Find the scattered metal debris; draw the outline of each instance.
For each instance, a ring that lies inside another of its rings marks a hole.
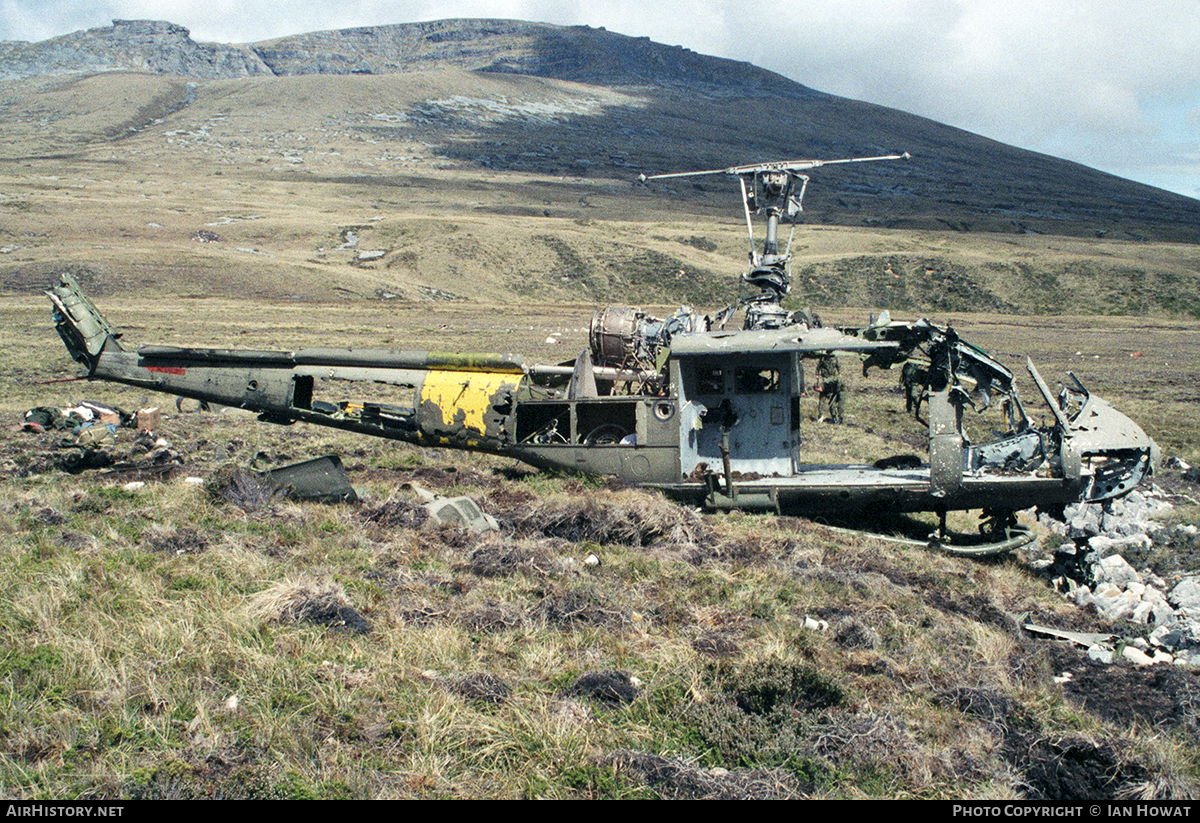
[[[350,484],[345,468],[337,454],[322,457],[283,467],[272,469],[267,473],[271,483],[287,497],[298,500],[311,500],[328,503],[337,502],[357,502],[358,496]]]
[[[403,487],[413,489],[423,501],[423,508],[440,524],[463,528],[473,532],[495,531],[499,529],[498,521],[492,516],[481,511],[476,503],[470,497],[460,496],[447,498],[432,492],[415,483],[406,483]]]
[[[1025,630],[1033,633],[1070,641],[1085,648],[1089,648],[1098,644],[1110,644],[1118,640],[1120,636],[1110,633],[1095,633],[1070,631],[1041,626],[1028,622],[1023,622],[1022,625]]]

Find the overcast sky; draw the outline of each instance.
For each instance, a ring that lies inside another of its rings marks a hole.
[[[39,40],[80,29],[109,25],[112,18],[164,19],[186,26],[198,42],[243,43],[317,30],[457,17],[502,17],[568,25],[585,24],[729,58],[746,60],[819,90],[909,111],[1004,142],[1061,157],[1200,199],[1200,2],[1196,0],[785,0],[774,5],[733,0],[381,0],[290,0],[284,15],[278,0],[0,0],[0,40]]]

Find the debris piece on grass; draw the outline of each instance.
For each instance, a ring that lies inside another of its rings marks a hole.
[[[1118,636],[1112,633],[1077,632],[1036,625],[1030,622],[1024,622],[1022,626],[1025,630],[1033,634],[1042,635],[1068,640],[1087,649],[1096,645],[1108,645],[1120,640]]]
[[[268,472],[269,482],[281,489],[287,497],[297,500],[313,500],[326,503],[345,502],[356,502],[358,497],[351,485],[344,467],[338,455],[327,455],[298,463],[273,469]]]
[[[477,533],[487,531],[494,531],[499,529],[498,521],[493,517],[481,511],[475,501],[466,496],[444,497],[432,492],[413,482],[404,483],[403,487],[413,489],[422,500],[424,509],[440,524],[460,528]]]
[[[161,426],[161,410],[157,407],[139,409],[136,414],[136,428],[142,431],[153,431],[157,429]]]
[[[231,464],[220,467],[210,476],[205,486],[209,499],[216,503],[230,503],[250,514],[273,504],[279,497],[324,502],[356,502],[358,498],[350,484],[343,465],[335,454],[259,473],[246,470]]]

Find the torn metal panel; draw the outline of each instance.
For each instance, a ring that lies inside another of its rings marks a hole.
[[[267,471],[271,484],[289,497],[299,500],[314,500],[320,502],[355,502],[359,499],[351,485],[344,466],[336,454],[322,457]]]
[[[961,488],[963,477],[963,464],[962,404],[953,402],[949,388],[930,393],[928,405],[929,411],[929,442],[931,495],[936,498],[945,498]]]
[[[1086,649],[1096,645],[1104,645],[1114,643],[1120,639],[1118,635],[1107,633],[1078,632],[1041,626],[1025,621],[1022,628],[1032,633],[1067,640]]]
[[[116,341],[120,336],[111,326],[87,296],[82,291],[72,277],[65,274],[63,280],[56,288],[46,293],[55,307],[54,318],[57,330],[73,359],[87,365],[92,359],[100,354],[105,345],[110,343],[117,348]]]
[[[1074,374],[1069,373],[1073,387],[1064,386],[1058,396],[1054,397],[1031,360],[1027,360],[1027,367],[1047,405],[1055,415],[1061,440],[1061,461],[1064,477],[1070,480],[1081,480],[1086,483],[1085,500],[1093,503],[1125,495],[1160,468],[1161,454],[1157,445],[1140,427],[1101,398],[1092,396]]]
[[[463,440],[467,448],[483,440],[488,440],[500,444],[508,441],[510,432],[506,424],[513,405],[513,398],[519,383],[512,373],[477,372],[430,370],[420,385],[418,421],[423,431],[435,437],[450,440]]]

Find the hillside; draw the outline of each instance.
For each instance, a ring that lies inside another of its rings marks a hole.
[[[102,288],[147,287],[224,294],[254,292],[268,297],[394,294],[414,299],[431,290],[495,299],[718,301],[733,293],[746,249],[735,184],[721,177],[669,185],[634,186],[637,173],[712,168],[761,158],[858,156],[908,150],[912,161],[814,171],[797,237],[798,301],[897,308],[901,310],[1200,313],[1200,202],[1002,144],[901,112],[824,94],[758,68],[599,30],[505,21],[459,20],[315,33],[236,47],[195,43],[181,26],[150,21],[127,21],[38,43],[0,43],[0,77],[0,106],[7,137],[0,149],[0,283],[14,292],[40,289],[52,269],[72,267]],[[198,245],[203,230],[220,240]]]

